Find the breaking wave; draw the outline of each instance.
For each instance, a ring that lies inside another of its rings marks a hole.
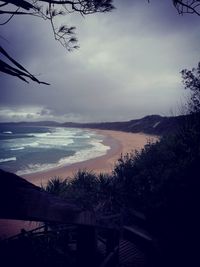
[[[0,163],[12,161],[16,161],[16,157],[9,157],[11,158],[0,159]]]

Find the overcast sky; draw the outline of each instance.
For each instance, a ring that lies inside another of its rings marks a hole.
[[[176,113],[184,94],[180,72],[184,68],[191,68],[198,65],[200,50],[200,18],[194,15],[178,15],[170,0],[152,0],[150,4],[143,0],[114,1],[116,8],[113,12],[105,14],[97,14],[85,17],[75,14],[63,17],[65,24],[77,27],[77,36],[79,40],[80,49],[71,53],[67,52],[59,43],[55,41],[49,23],[40,19],[32,17],[23,17],[13,18],[10,23],[1,28],[1,34],[5,39],[1,39],[2,46],[32,73],[36,75],[40,80],[51,83],[51,86],[39,85],[33,82],[27,84],[16,78],[0,74],[0,121],[43,120],[72,121],[86,122],[93,121],[119,121],[137,118],[152,114],[168,115],[172,112]],[[59,23],[63,25],[63,18]]]

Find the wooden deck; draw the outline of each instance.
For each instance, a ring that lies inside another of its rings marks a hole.
[[[14,219],[45,222],[45,226],[28,232],[24,231],[20,234],[0,243],[1,248],[0,250],[2,259],[7,260],[8,266],[18,262],[21,266],[31,266],[45,267],[40,258],[37,259],[41,261],[41,265],[33,262],[27,264],[28,256],[33,257],[33,252],[37,250],[38,246],[42,249],[47,247],[48,255],[53,255],[60,260],[59,266],[65,266],[69,260],[69,266],[78,267],[86,266],[89,267],[144,267],[155,266],[153,261],[154,253],[153,238],[142,230],[134,226],[117,226],[108,224],[109,217],[102,217],[99,224],[96,220],[94,213],[80,210],[77,206],[45,192],[40,188],[13,174],[5,172],[0,170],[0,180],[1,184],[0,191],[0,218],[7,219]],[[112,215],[110,221],[117,219],[119,215]],[[74,259],[73,265],[70,259]],[[24,263],[20,262],[24,258]],[[48,267],[51,266],[51,260]],[[39,250],[36,254],[41,252]]]
[[[59,226],[58,224],[57,229],[52,230],[52,229],[45,226],[42,226],[28,232],[24,231],[17,235],[12,237],[5,240],[0,243],[1,247],[0,248],[2,252],[2,246],[7,247],[4,251],[4,256],[0,255],[3,257],[8,254],[10,254],[13,248],[19,253],[19,251],[23,252],[24,248],[24,244],[26,244],[26,251],[29,255],[33,248],[32,246],[33,242],[37,245],[38,242],[44,244],[49,240],[57,240],[57,246],[59,250],[60,255],[64,255],[65,253],[73,257],[77,260],[76,266],[85,266],[85,257],[80,261],[77,257],[79,248],[78,248],[80,240],[78,236],[79,232],[78,226],[69,225]],[[92,250],[95,255],[95,264],[90,265],[90,261],[87,262],[87,266],[112,267],[144,267],[148,266],[148,260],[144,252],[140,250],[136,244],[127,240],[122,236],[116,243],[111,246],[109,238],[110,234],[110,230],[109,228],[106,238],[97,233],[97,244],[96,251]],[[58,241],[63,235],[65,238],[64,244],[60,244]],[[88,239],[83,241],[86,248],[89,241]],[[86,256],[87,251],[88,250],[84,251],[84,256]],[[21,266],[24,263],[19,262]],[[94,249],[94,244],[92,244],[92,245]],[[91,254],[87,255],[91,257]],[[89,259],[87,256],[87,260]]]

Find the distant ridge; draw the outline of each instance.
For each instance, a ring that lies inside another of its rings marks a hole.
[[[187,116],[165,117],[163,117],[159,115],[150,115],[143,118],[122,122],[113,122],[91,123],[74,123],[70,122],[66,123],[63,123],[62,126],[67,127],[91,128],[94,129],[113,130],[129,132],[137,133],[141,132],[154,135],[163,135],[173,133],[177,131]]]
[[[6,126],[6,125],[10,126],[8,125],[23,126],[52,126],[50,127],[57,126],[61,126],[61,123],[53,121],[45,121],[29,122],[24,121],[20,122],[4,122],[0,123],[0,127],[2,125]]]
[[[4,123],[0,123],[0,127],[1,125],[30,126],[48,126],[55,127],[88,128],[94,129],[111,130],[130,132],[137,133],[141,132],[154,135],[163,135],[173,133],[177,131],[179,127],[185,120],[189,116],[185,115],[172,117],[165,117],[158,115],[150,115],[142,118],[128,121],[118,122],[112,122],[90,123],[78,123],[70,122],[60,123],[53,121],[26,122],[18,122],[14,123],[12,122]]]

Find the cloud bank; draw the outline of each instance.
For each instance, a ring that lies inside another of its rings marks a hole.
[[[0,117],[1,121],[10,120],[26,120],[55,119],[61,121],[115,121],[132,119],[151,114],[169,115],[171,110],[175,110],[184,93],[180,73],[181,69],[195,67],[199,59],[200,47],[200,18],[191,15],[179,16],[170,1],[151,1],[149,5],[144,1],[126,1],[115,1],[116,10],[108,14],[98,14],[84,18],[76,13],[61,19],[58,23],[63,24],[63,19],[67,21],[66,24],[77,26],[77,34],[80,46],[80,50],[69,53],[53,40],[51,29],[49,24],[37,18],[15,18],[3,28],[3,35],[6,40],[3,44],[9,52],[34,74],[42,80],[50,82],[51,86],[40,85],[32,83],[26,84],[15,78],[0,74],[1,90],[0,109]],[[12,111],[16,112],[17,116],[13,117]]]

